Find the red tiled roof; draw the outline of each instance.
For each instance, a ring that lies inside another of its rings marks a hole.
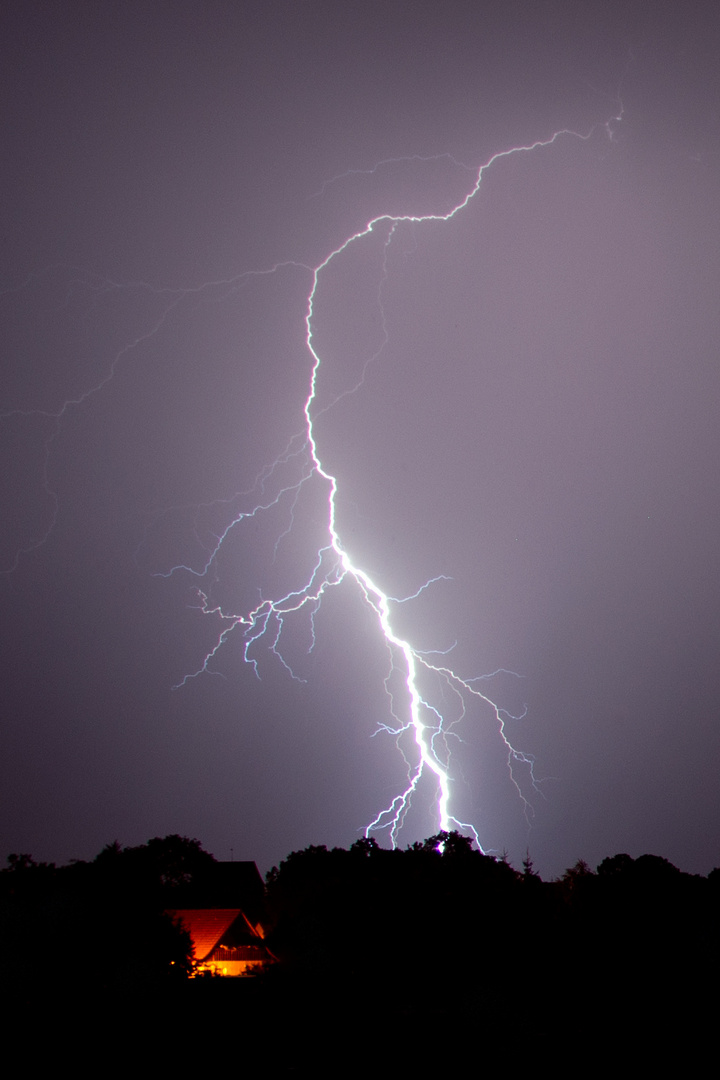
[[[169,913],[181,922],[190,935],[194,946],[196,961],[202,961],[206,959],[237,919],[242,918],[245,931],[255,936],[254,931],[240,909],[202,908],[204,909],[190,909],[174,910]]]

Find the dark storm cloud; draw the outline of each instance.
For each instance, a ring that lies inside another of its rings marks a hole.
[[[3,585],[3,845],[47,859],[87,855],[115,837],[132,844],[161,833],[197,834],[215,854],[254,858],[264,867],[307,843],[349,843],[397,789],[402,772],[390,739],[370,736],[387,717],[384,651],[348,583],[331,593],[316,619],[317,647],[307,656],[309,626],[297,624],[285,639],[301,683],[257,645],[260,682],[232,637],[209,674],[170,689],[199,668],[221,627],[199,613],[193,575],[153,576],[181,563],[198,567],[258,476],[300,428],[309,372],[303,322],[313,267],[376,214],[446,212],[464,196],[476,168],[495,153],[569,128],[586,135],[495,163],[475,200],[450,223],[399,226],[388,249],[383,299],[388,342],[361,389],[317,420],[322,455],[343,483],[339,505],[347,546],[398,597],[438,574],[448,575],[399,616],[418,649],[453,649],[453,665],[467,677],[507,667],[524,676],[493,681],[502,705],[527,717],[508,726],[517,746],[535,755],[543,784],[530,834],[491,721],[480,709],[463,728],[456,792],[486,847],[507,848],[518,864],[528,843],[542,874],[620,851],[657,851],[688,870],[716,865],[718,725],[717,402],[718,390],[718,81],[712,47],[718,28],[713,8],[598,4],[402,4],[111,4],[5,5],[2,32],[4,100],[2,324],[3,566],[14,567]],[[288,537],[288,503],[235,531],[206,584],[214,602],[240,613],[310,568],[323,523],[320,495],[310,488]],[[336,262],[317,290],[317,344],[326,362],[326,400],[352,385],[383,338],[377,302],[386,234],[379,230]],[[288,262],[272,276],[245,275]]]

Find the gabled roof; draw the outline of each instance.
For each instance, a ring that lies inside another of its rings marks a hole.
[[[196,961],[203,962],[217,946],[223,944],[236,946],[259,944],[261,939],[242,911],[237,908],[196,908],[194,909],[177,909],[170,911],[171,915],[181,922],[190,935],[194,946]]]

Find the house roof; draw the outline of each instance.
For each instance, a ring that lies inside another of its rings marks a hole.
[[[196,908],[171,910],[170,914],[181,922],[192,938],[196,961],[204,961],[216,947],[222,944],[235,946],[259,944],[259,936],[242,911],[237,908]]]

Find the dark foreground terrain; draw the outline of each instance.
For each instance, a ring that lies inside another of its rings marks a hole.
[[[196,842],[173,836],[130,850],[112,844],[93,861],[57,868],[15,856],[0,876],[2,973],[9,1037],[36,1059],[73,1059],[94,1070],[120,1060],[172,1068],[258,1068],[282,1074],[308,1068],[329,1073],[363,1065],[382,1075],[449,1068],[526,1070],[547,1061],[573,1073],[595,1063],[691,1062],[713,1048],[717,1006],[719,870],[705,878],[684,874],[660,856],[606,858],[594,871],[580,862],[555,882],[542,882],[528,862],[521,871],[472,849],[463,837],[442,834],[405,851],[387,851],[366,840],[348,850],[313,848],[292,854],[266,879],[266,940],[278,961],[258,978],[187,978],[192,968],[189,938],[165,913],[213,860]]]

